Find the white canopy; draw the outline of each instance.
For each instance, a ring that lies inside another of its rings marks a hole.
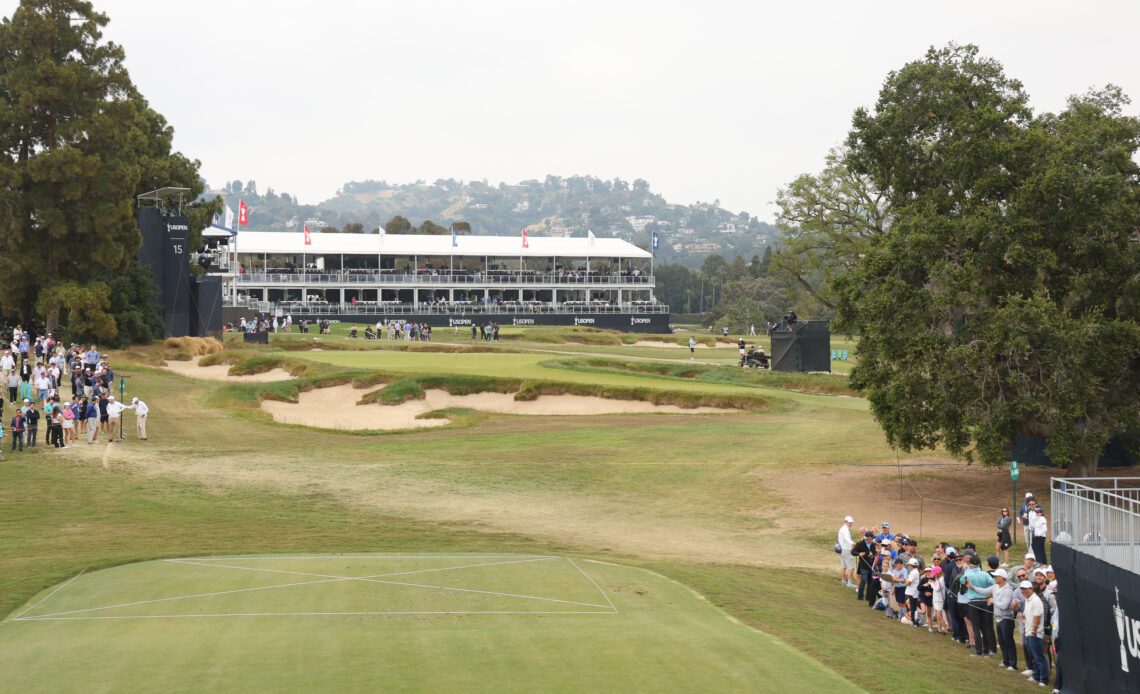
[[[306,246],[304,232],[263,232],[243,230],[238,233],[238,253],[245,254],[372,255],[383,255],[527,257],[592,257],[649,259],[652,254],[621,239],[613,238],[594,238],[528,237],[528,248],[523,247],[521,236],[457,236],[453,247],[451,235],[323,233],[311,232],[311,244]]]

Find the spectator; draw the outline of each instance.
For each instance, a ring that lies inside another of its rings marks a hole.
[[[1009,549],[1012,543],[1010,534],[1012,519],[1008,508],[1003,508],[997,522],[997,538],[995,551],[1001,554],[1003,558],[1002,566],[1009,566]]]
[[[1017,653],[1014,638],[1015,623],[1012,603],[1015,598],[1015,594],[1009,583],[1009,575],[1005,570],[999,569],[992,574],[996,585],[992,596],[997,642],[1002,658],[1002,666],[1011,671],[1017,671]]]
[[[875,550],[874,533],[868,530],[864,532],[860,541],[855,544],[851,552],[856,559],[857,581],[857,600],[862,601],[866,598],[870,590],[871,576],[874,570]]]
[[[1025,538],[1025,547],[1033,547],[1033,537],[1029,530],[1029,513],[1033,509],[1029,504],[1037,505],[1033,498],[1033,492],[1028,490],[1025,494],[1025,501],[1021,501],[1021,507],[1017,514],[1021,524],[1021,533]]]
[[[989,604],[995,581],[989,573],[981,569],[981,560],[976,554],[970,557],[970,569],[964,574],[963,583],[967,589],[967,596],[970,608],[970,621],[973,626],[973,634],[976,657],[988,657],[996,653],[996,640],[994,632],[993,616]]]
[[[853,517],[848,515],[844,518],[844,522],[839,528],[837,535],[837,541],[836,550],[840,558],[840,570],[841,584],[851,588],[857,588],[853,580],[855,565],[851,551],[855,544],[851,535],[851,527],[854,522]]]
[[[1045,545],[1048,534],[1048,522],[1043,512],[1038,512],[1033,515],[1031,520],[1032,540],[1032,548],[1036,561],[1040,564],[1047,564],[1047,558]]]
[[[1024,622],[1024,643],[1030,658],[1029,680],[1035,681],[1041,686],[1048,686],[1049,674],[1049,666],[1045,656],[1043,645],[1044,631],[1044,607],[1040,597],[1035,593],[1033,584],[1024,580],[1019,587],[1024,600],[1024,607],[1022,611]]]

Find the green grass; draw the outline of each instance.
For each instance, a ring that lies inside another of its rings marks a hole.
[[[890,623],[863,607],[816,567],[828,551],[832,509],[798,505],[775,491],[770,477],[794,471],[810,486],[846,464],[894,460],[863,400],[778,389],[705,358],[690,371],[686,349],[517,342],[478,354],[369,350],[235,349],[211,358],[253,372],[286,367],[298,381],[236,385],[195,382],[147,366],[162,350],[135,349],[138,363],[118,365],[133,391],[151,404],[152,441],[10,456],[0,464],[0,615],[0,690],[293,689],[699,691],[810,690],[843,688],[836,672],[867,691],[894,691],[899,681],[866,664],[894,654],[922,665],[907,671],[908,686],[945,691],[1024,688],[1019,679],[983,672],[959,648]],[[92,571],[170,557],[253,553],[406,552],[556,554],[585,560],[630,623],[617,633],[591,623],[551,628],[544,617],[509,628],[482,617],[456,619],[363,617],[340,624],[260,621],[220,627],[211,621],[146,626],[153,621],[12,622],[15,613],[84,569],[113,590],[122,574]],[[767,410],[731,416],[514,417],[448,410],[463,426],[377,436],[273,424],[257,405],[263,396],[294,401],[301,389],[348,382],[414,391],[429,384],[472,389],[503,383],[560,392],[631,392],[648,399],[666,396],[764,398]],[[558,366],[572,358],[667,364],[670,369]],[[671,583],[631,567],[645,567],[681,583]],[[762,632],[748,631],[711,606]],[[622,601],[649,606],[642,614]],[[164,348],[184,356],[190,347]],[[168,672],[193,673],[176,681]]]
[[[397,554],[295,559],[214,558],[188,563],[146,562],[84,575],[0,631],[0,684],[10,691],[62,687],[80,679],[110,690],[163,691],[189,689],[300,691],[324,690],[567,691],[746,691],[762,681],[785,692],[808,678],[832,691],[859,691],[854,685],[765,634],[735,622],[679,584],[643,570],[608,563],[521,555]],[[126,663],[162,663],[162,667],[131,666]],[[329,668],[329,658],[352,665]]]

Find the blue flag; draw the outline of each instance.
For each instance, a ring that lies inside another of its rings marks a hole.
[[[658,234],[655,230],[652,234],[651,248],[654,251],[658,250],[659,246],[659,238]]]
[[[452,247],[457,247],[457,234],[456,230],[453,226],[451,229],[451,243]]]

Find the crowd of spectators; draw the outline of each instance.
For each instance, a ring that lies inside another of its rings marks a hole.
[[[82,435],[92,445],[103,432],[111,441],[122,440],[121,417],[126,409],[134,410],[140,439],[146,439],[147,404],[134,398],[129,406],[118,402],[112,392],[114,372],[107,358],[92,345],[85,349],[74,343],[69,346],[55,340],[51,333],[34,337],[32,330],[17,326],[3,335],[6,345],[0,356],[0,452],[7,434],[12,452],[19,452],[40,447],[68,448],[77,445]],[[70,383],[70,400],[64,392],[64,386]]]
[[[971,656],[985,662],[998,657],[1001,669],[1020,673],[1043,688],[1048,687],[1052,672],[1054,693],[1062,689],[1062,675],[1057,655],[1061,646],[1057,578],[1045,555],[1048,521],[1030,492],[1015,518],[1004,508],[997,522],[995,553],[983,558],[973,542],[963,542],[960,548],[942,541],[923,552],[915,539],[892,529],[888,521],[852,534],[855,519],[847,515],[838,532],[835,550],[840,559],[840,583],[854,592],[856,599],[902,625],[951,638],[969,650]],[[1008,557],[1013,519],[1023,527],[1030,548],[1019,565],[1009,566]],[[1005,553],[1005,562],[997,555]]]

